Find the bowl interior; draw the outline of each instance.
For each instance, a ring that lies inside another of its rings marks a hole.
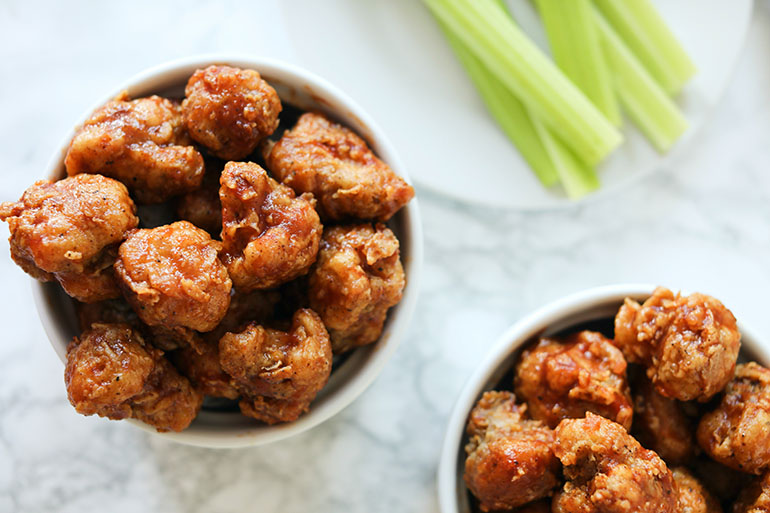
[[[295,422],[268,426],[234,412],[226,412],[203,408],[188,429],[180,433],[157,433],[163,437],[187,444],[214,447],[234,447],[267,443],[306,430],[337,413],[354,399],[372,382],[403,336],[415,306],[419,270],[422,260],[422,237],[417,204],[415,199],[395,215],[388,224],[400,241],[401,257],[407,279],[403,300],[390,310],[382,335],[376,343],[356,350],[336,365],[327,385],[320,391],[308,412]],[[282,101],[304,110],[318,110],[353,130],[365,139],[375,153],[408,182],[409,178],[390,144],[366,113],[343,93],[320,78],[293,66],[272,61],[249,58],[221,56],[205,56],[170,63],[147,71],[133,78],[97,103],[76,123],[49,164],[48,176],[58,178],[64,175],[63,161],[69,143],[76,129],[93,110],[124,90],[133,98],[153,94],[176,98],[183,97],[185,84],[195,70],[213,64],[224,64],[257,70],[277,91]],[[54,348],[62,361],[66,362],[66,345],[79,332],[73,301],[54,283],[41,283],[33,281],[33,291],[42,323]],[[155,429],[139,421],[129,421],[145,430],[156,433]]]
[[[539,310],[518,323],[502,336],[493,350],[465,386],[451,416],[440,461],[438,481],[440,505],[442,513],[472,513],[472,499],[463,479],[465,458],[464,448],[468,440],[465,427],[471,409],[485,391],[497,389],[512,389],[513,367],[523,348],[542,335],[554,335],[578,329],[592,329],[612,336],[614,316],[627,296],[641,302],[651,295],[654,287],[645,285],[607,287],[591,290],[571,296]],[[739,361],[753,360],[767,366],[770,362],[770,354],[749,328],[739,323],[742,343]]]

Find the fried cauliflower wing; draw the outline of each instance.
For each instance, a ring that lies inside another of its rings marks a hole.
[[[278,116],[282,109],[280,100],[275,90],[261,78],[257,71],[240,69],[226,66],[210,66],[205,69],[196,71],[188,81],[185,91],[185,99],[182,104],[184,123],[192,138],[207,148],[213,154],[225,160],[239,160],[249,155],[261,140],[272,134],[278,125]]]
[[[75,306],[79,324],[80,330],[85,331],[93,324],[112,324],[119,323],[129,325],[143,336],[145,341],[157,348],[166,351],[170,351],[182,348],[189,348],[197,352],[202,352],[203,341],[198,333],[188,328],[178,327],[169,328],[162,325],[149,326],[142,322],[139,317],[123,297],[92,303],[77,303]]]
[[[641,305],[628,297],[615,318],[615,342],[629,361],[647,366],[647,373],[659,393],[667,397],[684,401],[696,399],[703,403],[723,389],[733,374],[740,347],[740,336],[734,316],[722,303],[712,297],[697,293],[686,296],[675,294],[667,289],[660,287]]]
[[[554,429],[563,418],[582,418],[588,410],[618,422],[627,429],[632,425],[633,409],[626,374],[627,364],[621,353],[608,339],[598,332],[583,331],[569,336],[562,341],[554,338],[541,338],[536,345],[525,350],[519,360],[514,381],[514,390],[519,397],[527,402],[531,416]]]
[[[564,466],[564,475],[567,480],[562,490],[553,498],[552,511],[556,513],[671,513],[679,511],[679,497],[674,477],[663,461],[652,451],[645,449],[619,424],[587,411],[585,419],[564,419],[555,430],[554,452]]]
[[[155,427],[159,431],[180,431],[186,428],[195,417],[202,404],[202,396],[192,388],[188,380],[178,374],[160,351],[147,344],[139,333],[126,324],[94,324],[68,345],[65,379],[69,400],[78,412],[84,415],[97,415],[115,420],[127,418],[135,418]]]
[[[83,302],[92,302],[120,296],[112,270],[118,245],[138,223],[135,206],[126,189],[120,182],[98,175],[83,175],[56,181],[38,181],[26,190],[18,202],[8,202],[0,205],[0,219],[8,223],[10,234],[9,241],[12,258],[23,270],[40,281],[57,280],[69,295]]]
[[[319,218],[314,208],[314,201],[311,195],[296,197],[291,189],[276,182],[257,164],[251,163],[228,162],[221,177],[220,197],[222,205],[223,228],[222,232],[223,260],[237,289],[244,292],[274,287],[306,273],[317,257],[322,230]]]
[[[212,240],[206,232],[185,221],[181,221],[155,228],[134,231],[120,247],[115,269],[125,296],[143,322],[151,326],[180,327],[204,332],[214,329],[226,313],[230,299],[231,282],[226,269],[218,257],[220,243]]]
[[[763,475],[756,478],[746,487],[741,492],[733,508],[733,513],[770,513],[770,472],[765,472]]]
[[[734,378],[728,383],[720,404],[715,410],[703,416],[697,430],[697,439],[700,446],[709,456],[721,463],[734,469],[749,473],[758,474],[770,470],[770,370],[753,362],[736,366]]]
[[[507,510],[547,496],[557,486],[560,467],[552,448],[554,437],[553,431],[539,421],[529,420],[526,414],[527,406],[515,404],[516,397],[510,392],[489,391],[484,393],[471,412],[467,428],[469,441],[465,448],[466,454],[464,480],[469,489],[478,500],[482,511]]]
[[[331,373],[332,361],[331,344],[325,327],[316,313],[306,308],[295,312],[290,329],[286,332],[266,328],[252,322],[241,333],[226,333],[219,342],[220,363],[223,370],[233,378],[234,385],[244,397],[239,404],[244,414],[269,424],[296,420],[301,414],[307,411],[311,402],[326,383]]]
[[[399,242],[391,230],[381,224],[376,225],[363,224],[328,228],[324,231],[317,263],[311,272],[309,280],[309,300],[311,308],[318,312],[329,330],[335,354],[375,342],[382,332],[388,309],[395,305],[401,300],[405,284],[405,277],[399,254]]]
[[[375,156],[363,139],[347,128],[335,123],[318,113],[304,113],[294,127],[284,133],[280,140],[265,151],[265,161],[269,170],[283,183],[291,187],[298,193],[312,192],[319,202],[318,209],[323,220],[365,219],[369,220],[386,221],[391,217],[413,197],[414,189],[391,170],[389,166]]]
[[[648,379],[642,378],[635,385],[633,394],[634,406],[634,419],[632,433],[643,446],[654,451],[665,461],[669,464],[684,464],[693,457],[695,445],[694,438],[694,426],[682,409],[682,405],[678,401],[661,396]]]
[[[683,467],[676,467],[671,470],[676,483],[679,495],[679,506],[678,513],[722,513],[722,509],[719,503],[700,481],[693,476],[690,471]]]
[[[78,131],[71,142],[65,160],[68,175],[72,176],[83,173],[104,175],[117,179],[126,185],[134,198],[141,203],[159,203],[200,186],[203,177],[204,165],[202,156],[192,145],[183,126],[180,106],[175,102],[156,96],[129,101],[127,94],[123,93],[114,100],[96,110]]]

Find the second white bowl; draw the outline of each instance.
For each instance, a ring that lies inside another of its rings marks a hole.
[[[549,304],[522,319],[503,334],[494,347],[465,384],[451,414],[441,453],[437,478],[440,509],[442,513],[471,513],[469,494],[463,479],[465,456],[465,428],[470,411],[483,392],[494,389],[500,381],[512,368],[522,348],[536,336],[554,334],[587,322],[613,318],[627,296],[641,302],[651,295],[655,286],[643,284],[622,284],[590,289],[566,297]],[[770,352],[749,328],[739,322],[738,325],[742,335],[742,355],[748,354],[764,366],[770,364]]]

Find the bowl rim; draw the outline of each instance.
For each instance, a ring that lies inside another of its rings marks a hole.
[[[328,396],[320,407],[312,408],[295,421],[269,426],[256,423],[251,433],[229,434],[225,431],[213,433],[197,433],[193,427],[180,432],[159,433],[153,427],[133,419],[128,419],[129,423],[167,440],[194,446],[213,448],[238,448],[262,445],[284,439],[310,429],[329,419],[349,405],[369,387],[395,352],[406,333],[414,313],[420,284],[423,255],[423,233],[418,200],[416,196],[398,212],[403,216],[404,235],[408,238],[409,248],[407,260],[401,257],[407,279],[402,299],[394,311],[389,312],[389,332],[386,340],[378,342],[371,355],[350,377],[349,381]],[[376,145],[377,153],[395,172],[409,183],[413,183],[390,140],[380,127],[360,105],[343,91],[320,76],[289,62],[240,53],[204,53],[171,60],[148,68],[130,77],[96,102],[73,124],[47,163],[44,177],[51,178],[62,168],[67,149],[75,132],[95,110],[124,90],[139,89],[162,90],[164,83],[167,88],[173,76],[185,70],[201,68],[214,64],[228,64],[236,67],[256,69],[260,74],[280,78],[295,87],[308,87],[324,101],[332,101],[366,128],[368,143]],[[46,291],[45,284],[30,278],[36,310],[50,343],[62,362],[66,364],[66,348],[68,341],[62,342]]]
[[[451,411],[441,448],[436,478],[439,503],[439,510],[443,513],[461,513],[458,502],[458,486],[462,479],[458,472],[459,465],[458,452],[463,437],[468,416],[472,407],[488,381],[510,355],[538,333],[563,319],[592,309],[612,301],[622,302],[625,297],[641,300],[645,299],[651,295],[656,286],[642,283],[624,283],[584,289],[548,303],[523,317],[502,333],[465,383]],[[754,331],[743,323],[737,322],[743,343],[766,358],[770,358],[770,352],[759,340]]]

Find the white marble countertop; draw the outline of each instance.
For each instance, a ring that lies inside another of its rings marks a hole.
[[[770,2],[758,0],[745,49],[724,99],[680,166],[652,176],[614,195],[570,210],[538,213],[518,213],[463,206],[418,188],[426,236],[426,255],[422,290],[409,336],[372,387],[338,416],[310,432],[282,442],[247,450],[206,450],[171,444],[123,423],[77,415],[66,399],[61,366],[38,322],[27,277],[10,262],[5,234],[0,243],[0,279],[4,282],[0,323],[6,329],[0,348],[0,512],[160,511],[165,512],[320,511],[413,512],[436,511],[435,473],[445,422],[460,387],[500,332],[523,315],[547,302],[583,288],[619,282],[648,282],[711,293],[724,301],[740,319],[770,339],[765,291],[770,289]],[[114,85],[143,68],[175,57],[210,51],[239,51],[292,59],[290,46],[275,30],[277,12],[273,5],[179,2],[33,2],[6,0],[0,4],[0,52],[4,74],[0,86],[0,200],[16,199],[31,182],[40,177],[50,155],[77,117]]]

